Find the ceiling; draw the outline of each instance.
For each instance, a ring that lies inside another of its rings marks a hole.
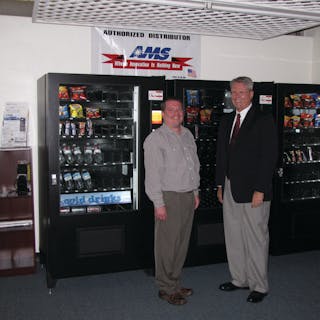
[[[320,26],[320,1],[294,0],[199,0],[127,0],[123,1],[115,0],[35,0],[33,10],[33,23],[46,23],[104,27],[131,30],[142,30],[209,35],[263,40]],[[15,2],[25,3],[31,0],[14,1]]]

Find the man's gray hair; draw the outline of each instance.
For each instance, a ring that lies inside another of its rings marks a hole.
[[[250,91],[253,90],[253,82],[251,78],[246,76],[240,76],[230,81],[230,88],[232,88],[232,86],[236,83],[243,83]]]

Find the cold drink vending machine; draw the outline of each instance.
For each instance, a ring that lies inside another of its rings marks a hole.
[[[46,266],[48,287],[54,287],[57,279],[70,276],[123,270],[143,267],[146,240],[145,235],[144,185],[142,143],[150,129],[148,124],[150,104],[148,95],[150,91],[164,91],[164,77],[143,77],[61,74],[48,73],[38,80],[39,148],[40,216],[40,252],[41,260]]]

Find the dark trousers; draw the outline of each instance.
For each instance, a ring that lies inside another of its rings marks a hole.
[[[165,204],[167,212],[167,219],[163,221],[155,219],[155,243],[154,247],[155,261],[155,278],[160,290],[162,290],[169,294],[176,292],[181,288],[180,279],[182,270],[187,254],[192,226],[194,213],[194,196],[193,192],[180,193],[169,191],[165,191],[163,194]]]

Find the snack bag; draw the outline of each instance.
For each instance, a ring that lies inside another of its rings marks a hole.
[[[205,108],[205,109],[200,110],[200,122],[203,123],[209,123],[211,120],[212,109]]]
[[[71,118],[82,118],[84,117],[83,113],[83,109],[81,105],[79,104],[71,104],[69,105],[70,113]]]
[[[300,123],[300,117],[298,116],[293,116],[291,117],[293,124],[293,128],[295,128],[299,127]]]
[[[67,105],[60,105],[59,108],[59,118],[62,119],[68,119],[69,117],[69,109]]]
[[[287,108],[292,108],[292,105],[291,101],[289,97],[285,97],[284,102],[284,107]]]
[[[200,91],[198,90],[186,90],[187,102],[188,105],[191,106],[198,106],[200,103]]]
[[[320,114],[316,114],[318,113],[314,114],[314,126],[318,128],[320,127]]]
[[[99,118],[101,117],[100,110],[99,108],[91,107],[86,107],[86,117],[89,118]]]
[[[186,109],[187,123],[196,123],[198,120],[199,111],[199,107],[188,106]]]
[[[78,86],[74,87],[70,87],[71,99],[74,100],[87,100],[87,97],[85,92],[86,86]]]
[[[84,122],[79,122],[79,134],[80,136],[84,136],[86,131],[85,132],[86,128],[86,123]]]
[[[58,97],[60,99],[69,99],[69,94],[67,86],[59,86]]]
[[[302,127],[307,128],[315,126],[313,124],[313,116],[312,114],[302,113],[300,117],[300,122]]]
[[[301,98],[302,102],[304,108],[314,108],[315,106],[315,102],[313,96],[310,94],[301,94]]]
[[[316,108],[320,108],[320,94],[314,94],[315,100]]]
[[[289,97],[293,100],[293,107],[298,108],[302,108],[303,106],[303,104],[301,100],[301,95],[299,94],[294,94]]]
[[[284,127],[288,128],[292,128],[293,126],[292,119],[291,117],[286,115],[285,117],[284,115]]]

